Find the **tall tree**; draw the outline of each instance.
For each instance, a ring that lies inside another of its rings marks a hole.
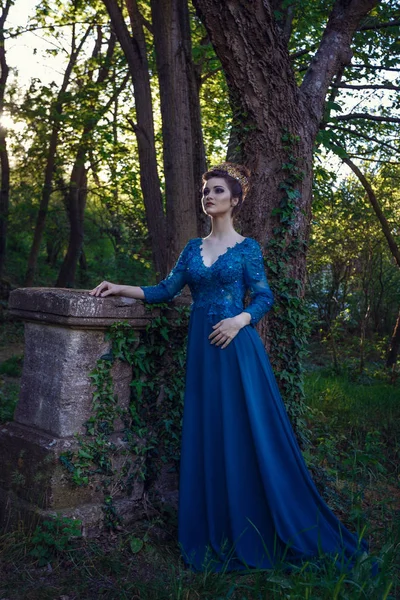
[[[345,156],[343,160],[351,169],[358,178],[366,191],[368,198],[379,222],[391,253],[398,267],[400,268],[400,249],[396,241],[389,223],[381,207],[378,199],[370,183],[367,178],[356,164],[349,158]],[[391,338],[386,364],[388,368],[393,367],[392,376],[392,380],[394,384],[394,367],[396,363],[400,345],[400,311]]]
[[[357,29],[370,10],[378,4],[378,0],[336,0],[315,51],[301,82],[295,73],[288,46],[293,24],[293,4],[277,0],[247,0],[220,2],[216,0],[193,0],[212,42],[227,79],[235,119],[239,124],[235,133],[241,156],[252,172],[253,187],[243,222],[244,233],[260,240],[265,245],[268,241],[268,259],[270,274],[277,298],[277,307],[269,322],[277,369],[288,374],[282,381],[284,389],[289,392],[299,380],[299,322],[288,323],[288,309],[293,310],[304,293],[306,269],[306,249],[309,237],[312,194],[312,167],[314,142],[324,116],[326,97],[332,81],[351,60],[351,41]]]
[[[169,267],[173,264],[188,239],[196,236],[202,222],[198,190],[200,186],[200,178],[205,169],[198,94],[194,80],[189,13],[187,0],[166,0],[162,2],[152,0],[152,29],[154,38],[161,104],[163,143],[163,155],[166,196],[166,208],[168,237]]]
[[[52,192],[54,172],[55,172],[57,147],[59,142],[60,129],[62,124],[62,114],[65,101],[65,95],[70,82],[71,75],[80,53],[92,29],[92,25],[88,26],[79,40],[77,39],[76,24],[73,23],[71,31],[71,50],[60,88],[50,111],[51,131],[48,147],[45,171],[41,197],[31,248],[28,260],[28,264],[25,279],[25,286],[32,286],[34,281],[36,267],[47,216],[48,208]]]
[[[85,97],[85,105],[82,109],[79,117],[84,123],[77,147],[75,158],[71,173],[69,185],[65,188],[65,202],[70,224],[70,231],[68,247],[57,281],[57,287],[70,287],[74,286],[76,266],[82,253],[84,237],[83,223],[87,192],[87,174],[85,163],[87,161],[93,133],[100,119],[108,110],[127,82],[126,77],[123,81],[122,85],[117,88],[111,98],[100,107],[99,100],[102,87],[108,77],[112,64],[112,59],[115,47],[115,35],[111,31],[105,56],[101,56],[103,33],[101,26],[97,26],[97,37],[89,63],[90,66],[85,76],[85,81],[80,88],[79,94]],[[96,62],[100,63],[96,80],[94,80],[94,66]]]
[[[165,275],[167,271],[167,245],[166,224],[157,165],[157,160],[154,133],[154,122],[152,108],[152,100],[146,42],[143,26],[143,21],[136,0],[126,0],[126,5],[129,13],[131,29],[130,33],[124,19],[123,13],[117,0],[103,0],[108,12],[116,35],[120,43],[127,60],[134,88],[136,117],[136,122],[131,121],[137,137],[140,169],[141,184],[146,212],[146,216],[152,247],[154,264],[158,274]]]

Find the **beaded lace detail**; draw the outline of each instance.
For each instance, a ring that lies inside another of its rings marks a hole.
[[[251,324],[257,323],[264,314],[270,310],[273,304],[273,296],[266,278],[262,254],[259,244],[253,238],[246,238],[228,249],[216,259],[212,265],[207,267],[204,263],[201,253],[202,239],[196,238],[189,241],[183,250],[175,266],[167,277],[156,286],[148,286],[142,287],[146,301],[150,303],[171,301],[188,283],[193,299],[192,310],[199,308],[206,308],[209,319],[213,322],[220,319],[235,316],[244,310],[251,315]],[[250,294],[250,304],[244,308],[244,302],[247,290]]]

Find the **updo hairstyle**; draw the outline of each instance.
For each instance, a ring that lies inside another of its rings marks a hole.
[[[233,207],[232,216],[235,216],[240,210],[246,196],[249,190],[249,185],[250,171],[245,166],[228,162],[226,162],[213,167],[202,176],[203,183],[205,183],[210,179],[215,177],[224,179],[233,198],[238,198],[238,203]]]

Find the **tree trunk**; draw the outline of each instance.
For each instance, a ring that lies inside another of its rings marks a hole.
[[[86,204],[87,192],[87,173],[83,161],[76,162],[71,175],[71,180],[67,195],[67,208],[70,226],[70,230],[68,247],[56,284],[57,287],[74,287],[75,277],[77,264],[81,256],[84,238],[84,212]]]
[[[151,0],[153,30],[160,92],[163,140],[163,156],[166,194],[168,249],[168,268],[172,266],[180,252],[189,239],[197,236],[195,185],[193,169],[194,165],[189,86],[189,80],[185,50],[183,46],[183,29],[188,29],[184,21],[189,20],[187,0]]]
[[[190,119],[192,138],[192,146],[194,189],[196,207],[197,235],[204,238],[210,232],[210,224],[209,219],[202,209],[201,198],[202,198],[201,183],[203,174],[207,169],[200,105],[201,71],[194,62],[192,56],[192,46],[190,24],[190,16],[186,3],[185,9],[181,17],[182,44],[185,55],[188,84]]]
[[[393,384],[395,381],[395,367],[397,360],[399,350],[400,346],[400,310],[395,327],[393,332],[389,350],[388,353],[386,363],[387,368],[393,368],[392,374],[392,378],[391,379]]]
[[[1,121],[4,109],[4,98],[6,85],[9,72],[9,68],[7,64],[6,57],[4,31],[5,22],[7,18],[9,10],[12,4],[12,0],[7,0],[0,18],[0,115],[0,166],[1,172],[0,183],[1,187],[0,192],[0,281],[3,275],[6,257],[6,249],[7,229],[9,206],[10,178],[10,170],[6,138],[7,133]]]
[[[53,179],[56,161],[56,155],[59,138],[60,126],[65,93],[68,87],[71,75],[79,54],[93,26],[90,26],[85,33],[79,45],[75,49],[75,28],[73,28],[72,51],[64,74],[63,81],[55,102],[51,109],[50,119],[52,124],[49,145],[45,170],[45,178],[35,228],[34,235],[30,251],[25,281],[25,286],[32,286],[34,282],[36,267],[42,239],[45,227],[45,223],[52,191]]]
[[[130,35],[117,0],[103,0],[109,14],[115,33],[127,60],[134,89],[136,112],[136,123],[134,127],[137,139],[140,168],[141,184],[142,189],[155,269],[158,275],[164,276],[167,272],[167,244],[166,225],[157,166],[151,92],[147,54],[146,42],[143,30],[141,17],[136,0],[126,0],[131,23],[132,37]]]
[[[379,202],[371,185],[365,176],[354,162],[350,158],[346,157],[342,159],[352,170],[358,178],[366,191],[368,198],[377,218],[379,221],[390,251],[400,269],[400,249],[393,235],[390,225],[383,212]],[[395,367],[397,360],[400,342],[400,314],[395,326],[387,356],[386,366],[393,369],[390,382],[395,383]]]
[[[265,247],[270,280],[276,297],[276,305],[267,325],[265,319],[261,327],[261,333],[266,343],[268,332],[272,359],[286,400],[295,401],[302,396],[300,358],[304,340],[306,319],[301,307],[306,275],[306,250],[309,238],[312,194],[312,159],[313,145],[323,114],[326,94],[333,77],[351,59],[350,40],[362,18],[379,0],[336,0],[319,47],[299,89],[290,61],[287,43],[288,36],[283,36],[275,20],[272,4],[264,0],[242,1],[193,0],[220,60],[227,79],[234,114],[241,123],[237,131],[237,149],[252,172],[252,189],[246,201],[242,217],[243,233],[259,240]]]

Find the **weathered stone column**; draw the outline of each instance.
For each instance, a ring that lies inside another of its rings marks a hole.
[[[77,444],[74,435],[85,431],[84,424],[91,414],[92,390],[89,375],[99,358],[109,350],[109,343],[104,340],[105,330],[114,322],[124,320],[140,331],[158,313],[157,309],[150,311],[142,302],[120,297],[94,298],[84,291],[46,288],[16,289],[10,296],[9,309],[11,314],[25,320],[25,353],[20,396],[13,422],[0,427],[0,525],[7,526],[19,519],[30,520],[56,513],[81,519],[88,535],[101,526],[103,514],[101,509],[102,493],[92,489],[72,487],[65,472],[58,459],[62,452],[75,449]],[[130,395],[131,369],[128,364],[117,362],[113,367],[115,390],[121,404],[127,407]],[[120,513],[134,519],[135,505],[143,494],[143,484],[137,482],[130,497],[116,497],[115,503]],[[114,433],[114,442],[123,444],[121,432]]]

